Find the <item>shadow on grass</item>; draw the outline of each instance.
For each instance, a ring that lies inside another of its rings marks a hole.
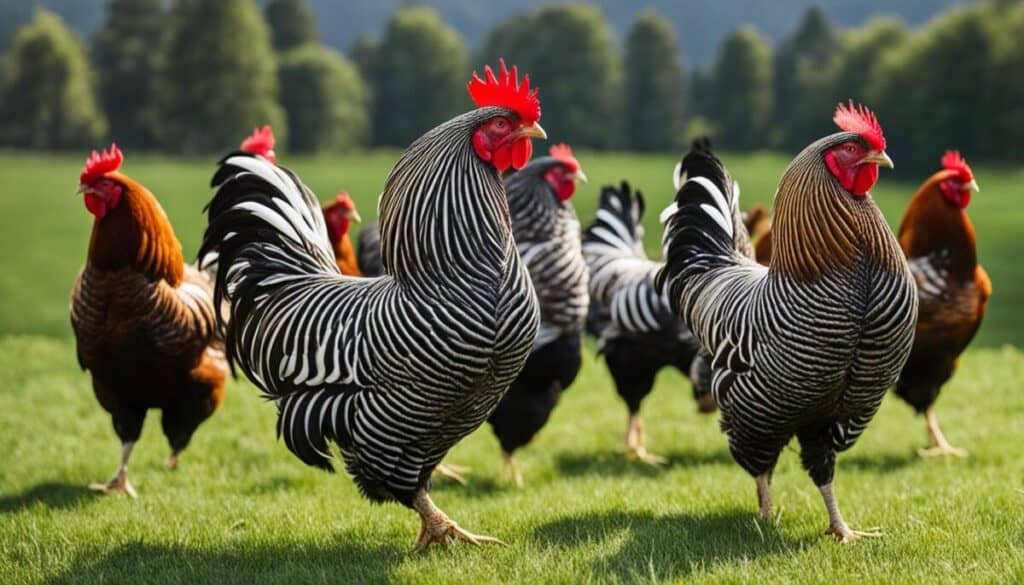
[[[408,556],[409,551],[395,547],[362,545],[354,535],[339,535],[330,543],[241,544],[231,550],[205,550],[182,546],[142,543],[129,543],[111,552],[99,553],[95,551],[81,553],[65,571],[48,582],[54,584],[89,583],[257,583],[270,582],[293,583],[388,583],[390,571]]]
[[[39,503],[53,509],[61,509],[73,507],[87,498],[96,497],[85,485],[77,485],[59,482],[43,482],[19,494],[7,495],[0,497],[0,513],[10,513],[19,511]]]
[[[270,477],[249,486],[245,489],[245,493],[251,495],[255,495],[285,491],[293,491],[304,483],[295,477],[285,476],[278,476],[276,477]]]
[[[783,536],[769,523],[759,520],[751,512],[738,510],[697,515],[688,513],[661,515],[616,511],[563,518],[537,528],[533,536],[540,544],[560,549],[579,547],[599,547],[599,557],[593,561],[592,574],[610,576],[619,581],[679,579],[697,572],[706,572],[718,565],[746,562],[762,557],[786,554],[805,547],[812,539],[793,539]],[[602,549],[614,549],[610,553],[600,556]]]
[[[612,451],[585,453],[572,453],[559,455],[555,464],[561,474],[572,477],[576,476],[591,475],[605,477],[611,476],[636,475],[653,477],[658,475],[664,470],[680,467],[684,468],[708,465],[731,464],[732,459],[728,451],[722,448],[710,451],[679,451],[659,454],[668,460],[665,465],[653,466],[640,461],[630,460],[624,452]]]
[[[921,459],[916,452],[910,451],[905,455],[893,453],[873,453],[842,455],[837,459],[837,467],[841,470],[849,470],[854,471],[859,470],[885,473],[899,470],[919,463]]]

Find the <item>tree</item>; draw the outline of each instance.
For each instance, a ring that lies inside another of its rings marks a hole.
[[[772,110],[772,61],[769,46],[753,27],[743,27],[728,36],[721,44],[714,68],[714,90],[709,102],[709,111],[717,128],[716,137],[725,148],[748,149],[766,146],[771,143],[770,131]]]
[[[88,61],[80,42],[57,15],[40,9],[31,23],[23,26],[15,35],[0,81],[0,142],[17,147],[49,149],[96,146],[106,130],[106,122],[96,103],[90,83],[91,74]]]
[[[998,111],[1004,80],[997,76],[1001,73],[993,66],[996,56],[997,22],[985,4],[967,8],[953,8],[931,22],[898,50],[889,52],[871,75],[868,92],[869,100],[875,104],[888,141],[888,149],[899,166],[916,174],[934,169],[939,156],[946,148],[957,148],[973,159],[1006,155],[991,137],[998,131],[1003,113]]]
[[[434,11],[426,7],[414,6],[399,9],[390,18],[380,42],[372,51],[373,56],[368,79],[373,91],[372,124],[374,143],[381,145],[405,146],[424,132],[470,107],[465,88],[470,76],[465,45],[457,33],[443,24]]]
[[[277,76],[275,58],[270,46],[269,34],[261,13],[250,0],[177,0],[170,12],[166,62],[159,90],[161,144],[168,150],[189,153],[221,152],[235,145],[257,125],[272,124],[280,141],[285,142],[286,131],[284,114],[277,100]]]
[[[266,19],[271,28],[272,44],[276,51],[281,52],[309,43],[319,43],[320,36],[313,11],[301,0],[270,0],[265,9]]]
[[[531,82],[539,88],[544,115],[542,123],[553,140],[567,142],[575,146],[609,148],[620,144],[622,111],[622,65],[616,46],[615,38],[600,9],[589,4],[571,4],[544,7],[531,14],[515,16],[494,28],[484,45],[483,61],[493,63],[503,56],[509,64],[518,64],[522,71],[530,74]]]
[[[281,101],[287,113],[289,133],[289,149],[296,152],[306,152],[324,150],[338,151],[364,144],[368,133],[368,122],[366,106],[368,99],[362,79],[354,66],[337,52],[316,44],[308,44],[283,54],[279,67]]]
[[[626,144],[629,148],[637,150],[670,150],[682,144],[683,108],[685,93],[683,71],[678,61],[676,39],[670,24],[654,10],[647,10],[635,21],[628,35],[625,74],[626,78],[625,131]]]
[[[801,147],[808,141],[807,126],[821,116],[806,106],[805,101],[814,97],[821,88],[819,82],[837,47],[836,36],[819,6],[813,6],[807,10],[801,23],[791,36],[781,43],[775,55],[774,70],[774,88],[775,120],[785,145],[795,148]]]
[[[96,37],[93,46],[95,64],[99,79],[97,89],[100,101],[110,123],[110,133],[122,146],[148,148],[155,146],[155,86],[159,65],[163,24],[163,12],[160,0],[110,0],[107,5],[105,24]]]

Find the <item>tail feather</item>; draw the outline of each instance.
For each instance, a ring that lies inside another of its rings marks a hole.
[[[680,299],[683,285],[690,277],[718,267],[737,263],[746,253],[749,241],[738,210],[738,190],[721,161],[714,153],[706,139],[697,139],[690,152],[681,160],[679,175],[682,181],[675,200],[662,214],[665,227],[663,243],[666,263],[655,278],[655,284],[661,292],[667,289],[669,298]]]

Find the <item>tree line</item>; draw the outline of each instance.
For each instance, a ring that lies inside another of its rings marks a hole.
[[[914,31],[893,20],[876,20],[859,29],[836,30],[817,7],[807,10],[792,33],[773,48],[752,26],[742,26],[719,43],[714,64],[705,70],[683,71],[674,28],[653,9],[642,13],[633,23],[621,49],[601,9],[591,4],[560,4],[513,15],[492,27],[476,53],[429,8],[413,5],[395,11],[376,40],[360,38],[345,56],[324,45],[313,14],[303,0],[271,0],[262,11],[254,0],[174,0],[108,0],[103,27],[86,47],[55,14],[39,9],[33,21],[19,29],[0,65],[0,144],[22,148],[54,149],[90,147],[111,136],[127,147],[182,153],[219,152],[260,123],[273,123],[284,148],[295,152],[336,151],[371,145],[403,146],[434,124],[471,107],[464,90],[468,72],[501,57],[524,68],[542,92],[545,126],[552,138],[582,147],[654,151],[678,150],[695,133],[708,133],[725,149],[781,148],[792,151],[830,130],[829,115],[836,102],[850,98],[872,105],[885,125],[891,148],[908,166],[933,165],[938,152],[953,146],[978,159],[1012,160],[1024,128],[1024,1],[994,0],[948,10]]]

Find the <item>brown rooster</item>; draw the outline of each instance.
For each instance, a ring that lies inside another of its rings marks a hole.
[[[95,218],[85,267],[74,286],[71,301],[71,320],[77,343],[79,365],[91,373],[95,395],[104,409],[111,413],[114,429],[123,444],[120,468],[108,482],[89,485],[94,491],[122,491],[134,498],[137,494],[127,478],[127,464],[132,448],[139,437],[148,408],[162,409],[162,426],[172,448],[168,468],[177,468],[178,455],[188,444],[196,428],[213,413],[222,400],[228,368],[221,342],[217,338],[211,281],[205,274],[184,263],[181,247],[161,206],[145,187],[117,171],[124,159],[116,144],[102,154],[93,152],[80,176],[79,192],[84,196],[85,206]]]
[[[335,200],[322,208],[329,238],[339,270],[344,274],[350,276],[363,276],[357,261],[355,249],[349,236],[351,222],[361,223],[361,219],[354,202],[346,192],[340,192]]]
[[[941,431],[934,410],[934,403],[942,387],[954,373],[960,355],[971,341],[980,326],[992,288],[987,272],[977,263],[974,228],[965,211],[972,193],[979,188],[970,168],[958,152],[948,151],[942,159],[943,170],[934,174],[923,184],[909,204],[899,230],[899,242],[907,258],[917,285],[920,310],[913,349],[895,387],[896,393],[920,413],[924,413],[933,447],[919,451],[922,456],[939,455],[967,456],[967,451],[951,446]]]
[[[743,221],[751,240],[754,244],[756,262],[768,266],[771,256],[771,220],[768,210],[758,202],[750,208],[743,216]]]

